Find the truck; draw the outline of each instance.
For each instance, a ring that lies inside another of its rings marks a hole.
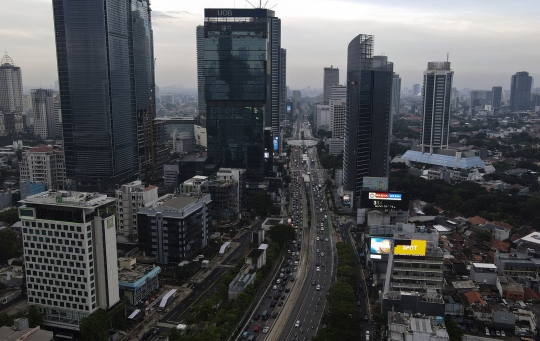
[[[291,218],[288,218],[287,221],[287,225],[290,226],[292,225],[292,221]]]

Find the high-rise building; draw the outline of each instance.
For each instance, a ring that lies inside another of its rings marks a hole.
[[[423,98],[423,111],[422,142],[422,152],[427,152],[433,155],[434,149],[448,147],[449,126],[450,114],[450,102],[452,90],[453,72],[450,68],[450,62],[429,62],[427,70],[424,73],[424,82],[422,94]]]
[[[362,179],[367,176],[388,177],[389,162],[388,158],[389,152],[391,108],[393,73],[393,64],[388,61],[386,56],[373,56],[374,36],[361,34],[351,41],[348,46],[347,75],[347,123],[345,133],[344,162],[344,185],[346,189],[353,192],[355,198],[359,198],[362,185]]]
[[[57,93],[53,96],[53,106],[54,124],[55,138],[61,140],[63,140],[62,127],[61,104],[60,95],[61,94]]]
[[[153,181],[157,179],[163,171],[163,166],[169,157],[169,152],[166,146],[168,135],[166,129],[166,121],[154,118],[152,111],[137,111],[137,139],[139,175],[139,179]]]
[[[53,100],[53,90],[47,89],[32,89],[31,91],[34,125],[34,135],[42,138],[43,139],[54,139],[56,136],[55,118]]]
[[[492,103],[491,101],[492,108],[499,108],[501,107],[502,91],[502,87],[500,86],[496,86],[492,87]]]
[[[21,182],[28,180],[31,182],[41,182],[45,184],[48,190],[62,190],[66,188],[66,174],[65,167],[64,150],[58,147],[52,147],[45,145],[38,145],[27,150],[22,153],[22,158],[19,165],[20,167],[20,178]]]
[[[21,69],[15,65],[12,59],[5,53],[0,62],[0,112],[9,113],[15,112],[19,113],[23,113],[23,90]]]
[[[43,316],[43,325],[68,330],[78,330],[82,319],[100,308],[108,309],[120,301],[119,293],[114,204],[115,199],[99,193],[70,192],[64,191],[49,191],[30,196],[20,201],[23,205],[19,209],[19,218],[21,219],[27,284],[28,303],[36,307]]]
[[[279,84],[280,88],[279,95],[279,106],[280,104],[279,113],[280,136],[279,147],[279,151],[283,150],[282,149],[282,145],[283,141],[281,131],[283,121],[286,119],[287,112],[286,108],[287,98],[286,73],[286,49],[281,48],[280,61],[280,67],[279,65],[280,73],[280,77]]]
[[[413,96],[418,96],[420,93],[420,84],[414,84],[413,87]]]
[[[154,186],[146,186],[139,180],[127,184],[123,184],[120,189],[115,190],[116,206],[116,212],[117,234],[126,236],[134,241],[138,234],[137,212],[139,208],[144,206],[158,199],[158,187]]]
[[[400,106],[401,84],[401,79],[398,74],[394,73],[393,75],[392,92],[392,104],[390,124],[390,134],[392,134],[393,128],[393,119],[394,115],[399,114]]]
[[[153,38],[150,6],[148,0],[110,0],[85,2],[62,0],[53,0],[53,7],[60,92],[67,176],[78,190],[113,193],[116,185],[137,179],[139,169],[137,143],[137,114],[155,108]]]
[[[205,79],[206,122],[208,145],[208,156],[211,162],[220,164],[225,167],[246,169],[249,181],[262,181],[271,161],[272,140],[279,138],[280,92],[280,80],[284,79],[279,69],[280,65],[281,45],[280,39],[281,23],[272,10],[257,8],[255,9],[205,9],[204,40],[204,64],[203,71]]]
[[[201,116],[206,116],[205,88],[204,64],[204,25],[198,25],[196,29],[196,45],[197,63],[198,97],[198,111]]]
[[[202,250],[208,244],[208,229],[210,225],[209,205],[212,201],[210,194],[200,196],[174,196],[169,194],[148,205],[140,208],[137,215],[139,243],[141,250],[148,255],[154,256],[158,264],[177,264]]]
[[[324,68],[323,100],[323,104],[329,104],[330,99],[331,95],[332,86],[339,85],[339,69],[337,68],[333,68],[333,66],[329,67],[331,68]]]
[[[331,87],[330,108],[330,129],[332,132],[332,138],[345,139],[346,113],[346,86],[337,85]]]
[[[532,86],[532,76],[529,76],[529,72],[518,72],[511,77],[510,103],[510,111],[529,110],[530,108],[530,98]]]

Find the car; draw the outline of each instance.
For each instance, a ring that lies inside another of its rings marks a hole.
[[[296,266],[298,266],[298,261],[295,261],[294,264]]]
[[[269,329],[269,327],[264,327],[262,331],[264,333],[268,333]]]
[[[314,280],[312,280],[312,284],[313,286],[316,285],[316,281]]]
[[[296,272],[297,270],[296,266],[295,268],[294,266],[293,272]]]
[[[284,294],[279,298],[282,300],[284,300],[286,296]]]
[[[273,288],[273,290],[277,290],[278,287],[276,286],[278,285],[274,285]]]
[[[241,336],[243,338],[248,338],[249,334],[249,332],[248,331],[244,331]]]
[[[368,321],[369,319],[368,315],[366,313],[365,315],[365,321]]]
[[[500,330],[502,331],[500,332],[502,337],[506,337],[506,334],[504,330]]]
[[[279,313],[276,312],[272,313],[271,317],[275,319],[276,317],[277,319],[278,314]]]
[[[490,336],[490,332],[488,327],[486,327],[485,330],[485,334],[486,336]]]
[[[365,338],[366,341],[369,341],[370,340],[370,336],[369,331],[366,331]]]
[[[316,240],[319,241],[321,239],[318,237],[316,237]]]
[[[317,285],[316,288],[317,291],[321,290],[321,286],[319,285]]]
[[[496,336],[501,336],[501,334],[499,330],[496,330]]]
[[[300,320],[297,320],[295,323],[295,327],[299,327],[300,325]]]
[[[293,278],[291,273],[291,275],[290,282],[294,282],[294,276]]]
[[[325,253],[324,255],[324,252],[321,252],[321,257],[324,257]]]
[[[357,301],[357,306],[361,306],[361,301]]]
[[[258,321],[260,319],[260,315],[258,314],[256,314],[253,319],[256,321]]]
[[[254,332],[258,332],[260,327],[258,326],[260,325],[256,325],[254,328]]]
[[[288,289],[287,287],[284,291],[286,292],[284,293],[289,293],[290,291],[289,287]]]
[[[325,238],[325,241],[328,241],[328,238]]]
[[[316,249],[316,253],[319,253],[321,251],[318,249]]]
[[[272,301],[270,304],[270,307],[275,307],[277,303],[276,301]]]
[[[320,271],[320,267],[316,267],[316,271]]]
[[[279,295],[280,297],[279,293],[276,293],[273,298],[277,300],[278,298],[279,300]]]
[[[283,304],[283,301],[279,301],[278,304],[278,306],[281,306],[279,307],[283,306],[284,302]]]

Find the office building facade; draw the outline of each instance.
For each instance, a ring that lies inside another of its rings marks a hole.
[[[107,309],[115,305],[120,299],[119,295],[115,221],[113,205],[114,199],[98,193],[48,191],[30,196],[20,201],[23,205],[19,209],[19,217],[22,223],[22,228],[28,297],[28,303],[35,306],[43,316],[43,325],[77,331],[82,320],[99,308]]]
[[[392,115],[400,114],[399,113],[400,104],[401,86],[401,79],[398,74],[394,73],[393,77],[392,90]]]
[[[496,86],[492,87],[492,103],[491,101],[492,108],[499,108],[501,107],[502,91],[502,87],[500,86]]]
[[[198,93],[198,113],[202,116],[206,117],[205,87],[205,79],[203,70],[204,62],[204,25],[198,25],[196,29],[196,44],[197,66],[197,71]]]
[[[15,65],[12,59],[6,53],[2,58],[0,62],[0,112],[7,113],[23,113],[23,90],[21,69]]]
[[[136,239],[138,232],[137,215],[138,209],[158,199],[158,187],[154,186],[146,186],[139,180],[127,184],[123,184],[120,188],[115,191],[116,207],[116,212],[117,234],[127,236],[125,237]]]
[[[177,264],[200,251],[207,245],[210,222],[208,206],[212,201],[209,193],[200,197],[196,196],[178,196],[168,195],[161,197],[151,205],[139,209],[137,216],[140,248],[149,256],[154,256],[158,264]]]
[[[258,9],[205,9],[203,74],[205,85],[206,117],[208,148],[208,156],[211,162],[227,167],[246,169],[251,181],[260,181],[264,178],[265,170],[271,162],[273,138],[279,138],[280,94],[280,75],[281,35],[281,23],[272,10]]]
[[[448,146],[450,112],[450,102],[452,90],[453,72],[450,68],[450,62],[429,62],[427,70],[424,73],[424,82],[422,94],[423,101],[422,144],[422,151],[432,154],[436,149],[444,148]]]
[[[137,123],[137,112],[149,112],[155,107],[153,38],[149,0],[110,0],[85,2],[62,0],[53,0],[53,9],[59,82],[67,175],[78,190],[113,192],[117,184],[125,183],[138,178]]]
[[[331,96],[332,86],[339,85],[339,69],[337,68],[333,68],[333,66],[329,67],[331,68],[324,68],[323,91],[323,104],[329,104],[329,103]]]
[[[53,91],[49,89],[33,89],[31,92],[34,126],[34,135],[43,139],[54,139],[56,136],[56,131],[53,98]]]
[[[348,48],[347,85],[347,121],[345,133],[344,156],[344,185],[346,189],[353,192],[355,198],[359,198],[362,185],[362,178],[368,176],[387,177],[389,166],[388,156],[389,152],[392,86],[393,76],[393,64],[387,61],[387,56],[373,56],[373,48],[374,40],[373,36],[360,34],[351,41]]]
[[[532,76],[529,76],[529,72],[518,72],[511,77],[510,103],[510,110],[513,111],[530,110],[530,99],[532,84]]]

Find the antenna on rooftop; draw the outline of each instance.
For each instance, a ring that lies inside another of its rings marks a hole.
[[[259,0],[259,4],[258,6],[254,5],[248,0],[245,1],[250,4],[253,8],[267,9],[267,5],[270,0],[266,0],[266,1],[263,6],[262,1],[264,0]],[[270,8],[271,9],[278,5],[277,4]]]

